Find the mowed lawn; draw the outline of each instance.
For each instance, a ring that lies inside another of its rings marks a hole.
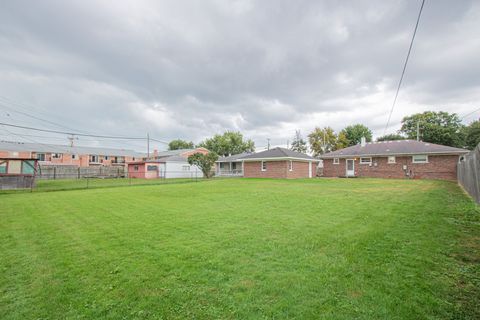
[[[288,319],[473,319],[479,317],[480,285],[480,209],[452,182],[362,179],[319,179],[288,181],[280,180],[232,179],[191,183],[0,195],[0,319]]]

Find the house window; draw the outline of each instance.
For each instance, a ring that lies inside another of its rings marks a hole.
[[[426,155],[413,155],[412,158],[412,162],[415,163],[428,163],[428,156]]]
[[[77,155],[76,154],[72,154],[71,156],[72,160],[76,160],[77,159]]]
[[[157,171],[158,167],[154,165],[148,165],[147,167],[147,171]]]
[[[109,160],[109,156],[104,156],[104,160]]]
[[[138,165],[134,165],[134,171],[139,171],[139,166]]]
[[[334,158],[333,160],[333,164],[339,164],[340,162],[339,163],[339,158]]]
[[[372,162],[372,158],[370,157],[363,157],[361,158],[360,159],[360,164],[371,164]]]
[[[266,161],[261,161],[261,171],[265,171],[267,170],[267,166]]]
[[[45,161],[45,154],[43,153],[37,153],[36,158],[40,161]]]
[[[289,162],[289,171],[293,171],[293,162],[291,159]]]
[[[183,166],[182,165],[182,170],[185,171],[190,171],[190,166],[185,166],[187,165]]]
[[[395,164],[396,162],[396,157],[394,156],[388,156],[388,164]]]
[[[220,163],[220,169],[224,169],[225,167],[225,163]]]
[[[97,161],[98,163],[98,156],[96,155],[91,155],[90,158],[90,162],[96,163]]]
[[[60,153],[53,153],[52,156],[52,158],[57,159],[58,159],[62,158],[62,154]]]

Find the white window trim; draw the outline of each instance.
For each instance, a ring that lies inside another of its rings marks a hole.
[[[338,158],[333,158],[333,164],[336,165],[340,164],[340,159]]]
[[[412,163],[419,164],[429,163],[428,162],[428,155],[418,154],[416,155],[412,155]],[[415,156],[425,156],[425,161],[415,161]]]
[[[293,162],[291,159],[289,162],[289,171],[293,171]]]
[[[396,162],[396,156],[388,156],[387,159],[387,163],[390,164],[395,164]],[[393,161],[390,161],[390,158],[393,158]]]
[[[267,171],[266,161],[263,161],[262,159],[261,164],[261,171]],[[264,169],[264,165],[265,163],[265,167]]]
[[[359,162],[361,164],[368,164],[368,165],[372,164],[372,157],[360,157]],[[362,159],[369,159],[369,161],[367,162],[363,162]]]

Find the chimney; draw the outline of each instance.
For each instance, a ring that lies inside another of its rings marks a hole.
[[[367,138],[363,137],[361,139],[361,147],[364,147],[366,144],[366,139]]]
[[[155,160],[158,156],[158,150],[156,149],[154,149],[153,153],[153,157]]]

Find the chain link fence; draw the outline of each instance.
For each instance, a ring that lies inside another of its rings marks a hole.
[[[125,174],[116,174],[102,173],[102,175],[82,172],[82,174],[74,176],[70,173],[56,173],[49,172],[45,174],[45,170],[41,175],[38,171],[33,179],[28,179],[21,185],[16,184],[16,188],[3,188],[0,193],[9,193],[42,192],[71,190],[84,189],[107,188],[115,187],[138,186],[157,185],[187,183],[193,183],[206,180],[192,172],[187,174],[183,173],[179,178],[181,172],[169,171],[160,176],[152,178],[143,178],[129,177]],[[169,175],[178,177],[176,178],[168,178]],[[16,179],[29,177],[16,177]],[[142,174],[142,172],[137,173]]]
[[[467,191],[478,204],[480,204],[480,143],[473,151],[460,158],[457,169],[458,181],[461,186]]]

